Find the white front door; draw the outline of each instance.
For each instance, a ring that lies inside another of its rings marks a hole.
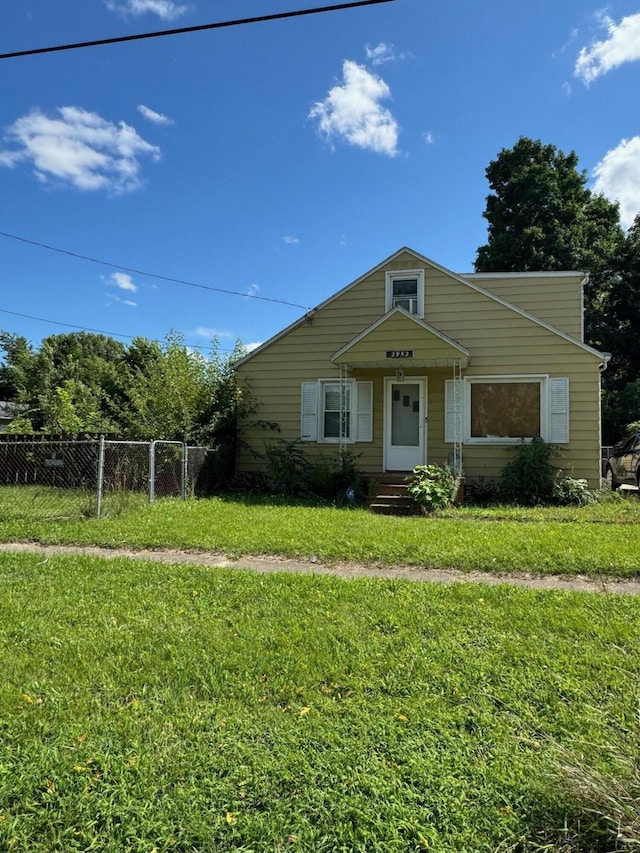
[[[385,379],[385,407],[384,440],[385,448],[384,469],[391,471],[410,471],[417,465],[426,464],[426,379],[422,377],[409,377],[401,382],[389,378]]]

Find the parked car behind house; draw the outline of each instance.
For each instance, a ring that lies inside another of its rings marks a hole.
[[[640,487],[640,433],[634,433],[633,435],[615,445],[607,463],[606,474],[607,483],[613,490],[622,484]]]

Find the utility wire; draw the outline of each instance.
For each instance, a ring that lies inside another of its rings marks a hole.
[[[46,47],[0,54],[0,59],[8,59],[39,54],[90,47],[188,33],[290,18],[335,11],[390,2],[395,2],[395,0],[354,0],[354,2],[343,3],[334,5],[239,19],[145,33]]]
[[[147,277],[200,289],[216,292],[285,305],[308,311],[310,307],[280,299],[262,296],[226,289],[219,288],[162,275],[148,272],[102,260],[28,239],[20,236],[0,231],[0,236],[34,246],[100,265]]]
[[[106,335],[111,337],[126,338],[132,340],[138,337],[146,337],[142,335],[131,335],[122,333],[108,332],[107,331],[48,319],[0,308],[0,313],[28,319],[59,326],[76,329],[87,332]],[[197,349],[203,349],[213,351],[233,352],[233,349],[218,347],[219,348],[197,345],[191,345]],[[156,343],[162,344],[163,342],[157,339],[146,339]]]

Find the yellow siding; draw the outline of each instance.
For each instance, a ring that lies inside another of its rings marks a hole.
[[[360,362],[384,360],[386,350],[403,349],[413,350],[415,359],[440,359],[444,360],[462,357],[463,353],[456,349],[449,343],[418,324],[407,316],[400,314],[394,314],[350,347],[337,361],[356,365]]]
[[[535,374],[570,377],[570,445],[563,447],[562,465],[576,477],[586,477],[592,486],[598,485],[600,473],[599,380],[598,357],[537,324],[421,260],[409,252],[389,263],[388,270],[425,268],[425,322],[470,351],[470,363],[463,376]],[[330,357],[379,319],[385,310],[385,267],[362,279],[316,311],[311,320],[293,328],[239,365],[238,375],[258,404],[254,418],[279,424],[279,433],[244,424],[241,430],[242,442],[260,454],[267,440],[278,437],[290,440],[300,436],[301,382],[325,378],[339,378],[339,370]],[[416,357],[435,358],[434,351],[452,353],[447,344],[425,330],[423,340],[416,324],[397,314],[351,349],[345,359],[356,356],[363,362],[374,352],[379,360],[381,350],[396,348],[414,349]],[[413,376],[428,376],[427,461],[442,463],[449,459],[453,445],[444,442],[444,382],[452,377],[451,370],[404,366],[407,381]],[[351,369],[349,374],[353,379],[373,381],[373,442],[349,444],[364,471],[381,472],[383,452],[384,377],[394,375],[397,364],[391,364],[388,369]],[[512,456],[504,446],[469,445],[463,448],[463,466],[468,477],[497,477]],[[337,446],[304,442],[303,447],[308,456],[337,453]],[[238,466],[241,471],[261,466],[259,461],[246,447],[239,452]],[[406,323],[415,330],[408,335]]]
[[[487,278],[483,276],[469,278],[477,285],[562,331],[579,340],[582,338],[582,282],[584,277],[581,273],[570,276],[548,273],[537,277],[532,274],[527,274],[520,277],[509,276],[503,278],[499,276]]]

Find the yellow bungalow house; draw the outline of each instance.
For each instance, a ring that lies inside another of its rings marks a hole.
[[[539,437],[561,449],[561,466],[570,476],[586,478],[593,488],[600,484],[600,375],[609,358],[583,342],[582,289],[587,277],[581,272],[456,274],[408,248],[403,248],[250,353],[237,366],[239,377],[247,380],[261,420],[277,422],[283,439],[301,439],[309,457],[347,447],[357,455],[360,469],[371,474],[411,470],[416,464],[460,464],[467,479],[498,477],[511,456],[507,450],[524,439]],[[243,472],[260,466],[249,447],[261,452],[267,437],[262,428],[243,426],[238,468]]]

